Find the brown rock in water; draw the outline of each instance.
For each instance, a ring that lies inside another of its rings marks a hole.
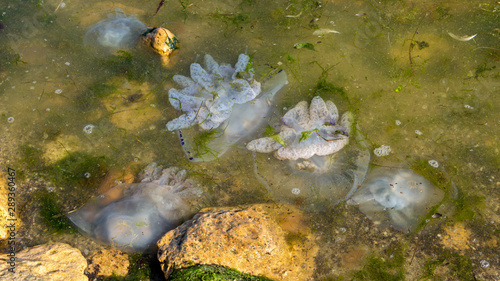
[[[90,263],[85,272],[86,275],[91,276],[95,278],[100,277],[107,277],[113,274],[117,276],[125,276],[128,274],[129,262],[128,255],[122,251],[116,250],[109,250],[105,249],[99,251],[93,255],[90,259]]]
[[[184,268],[196,264],[215,264],[233,268],[248,274],[265,276],[274,280],[311,280],[315,267],[314,260],[318,250],[315,240],[307,223],[307,217],[294,207],[277,204],[259,204],[239,207],[213,208],[206,208],[200,211],[195,217],[168,233],[158,241],[158,257],[166,278],[176,269]]]
[[[157,53],[162,56],[169,56],[174,50],[178,49],[178,44],[179,44],[178,40],[172,32],[167,29],[162,27],[152,28],[147,30],[143,35],[143,39],[146,43],[149,46]]]
[[[16,273],[10,272],[11,265],[5,261],[11,258],[6,254],[0,255],[0,280],[5,280],[18,281],[25,280],[78,281],[86,281],[89,279],[83,273],[88,263],[79,250],[74,248],[67,244],[63,243],[47,243],[23,250],[15,254],[15,264],[13,267]]]

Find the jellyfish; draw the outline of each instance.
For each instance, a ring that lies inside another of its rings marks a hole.
[[[189,160],[196,162],[201,161],[209,161],[217,159],[236,143],[246,136],[250,135],[262,125],[270,109],[275,95],[284,85],[288,83],[286,73],[282,70],[266,81],[262,87],[260,83],[254,79],[254,73],[250,56],[241,53],[234,68],[228,64],[218,64],[208,53],[204,58],[206,70],[197,63],[193,63],[190,68],[191,72],[191,78],[180,75],[176,75],[172,78],[183,88],[179,90],[174,88],[169,90],[169,101],[174,108],[182,113],[182,115],[168,122],[167,129],[171,131],[177,131],[184,150]]]
[[[361,211],[371,219],[376,224],[393,227],[395,229],[405,233],[415,230],[422,217],[429,212],[431,207],[437,204],[443,199],[444,193],[443,191],[435,187],[425,178],[409,169],[377,167],[370,172],[365,182],[349,201],[350,204],[358,204]]]
[[[331,101],[325,101],[318,96],[312,99],[310,105],[305,101],[300,102],[293,108],[284,114],[279,134],[270,134],[266,137],[250,141],[246,146],[249,150],[261,153],[269,153],[274,152],[274,159],[267,157],[258,159],[255,155],[254,172],[259,180],[268,190],[271,197],[278,201],[301,204],[306,203],[314,209],[322,209],[331,207],[348,198],[365,178],[371,156],[366,143],[358,128],[354,126],[354,117],[352,113],[346,111],[340,118],[336,105]],[[280,161],[288,165],[283,165]]]
[[[123,184],[117,185],[104,194],[95,198],[78,210],[68,214],[68,218],[84,233],[100,241],[121,249],[129,251],[144,251],[153,250],[156,241],[166,232],[176,227],[182,222],[190,218],[202,204],[202,190],[196,183],[188,179],[186,171],[173,167],[164,169],[153,162],[142,173],[142,179],[141,183]]]
[[[109,52],[114,52],[118,50],[131,49],[135,47],[141,38],[141,36],[147,29],[146,25],[137,19],[134,15],[126,16],[122,9],[115,9],[115,14],[109,14],[107,19],[91,26],[87,31],[84,38],[84,44],[87,46],[92,46],[100,51]]]

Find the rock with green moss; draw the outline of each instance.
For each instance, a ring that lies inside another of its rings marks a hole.
[[[174,271],[201,264],[219,265],[235,269],[242,272],[256,276],[264,276],[273,280],[310,280],[315,269],[315,260],[318,250],[313,232],[307,224],[308,218],[296,208],[287,205],[275,204],[257,204],[238,207],[212,208],[204,209],[192,219],[166,234],[158,243],[158,257],[166,278],[169,278]],[[232,280],[234,279],[173,279],[177,280]],[[239,279],[234,280],[264,280],[266,279]]]

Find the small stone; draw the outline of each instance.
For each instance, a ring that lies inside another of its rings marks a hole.
[[[129,263],[129,259],[127,254],[119,250],[109,250],[105,249],[97,252],[90,257],[90,263],[85,272],[88,276],[89,275],[96,277],[107,277],[112,275],[121,276],[126,276],[128,273]]]

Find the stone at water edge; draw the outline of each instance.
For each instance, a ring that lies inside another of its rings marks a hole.
[[[88,277],[83,273],[88,263],[79,250],[74,248],[67,244],[63,243],[47,243],[26,249],[16,253],[16,258],[15,273],[9,272],[9,264],[5,262],[0,262],[0,280],[22,281],[27,280],[40,280],[63,281],[87,281]],[[0,256],[0,261],[8,260],[10,257],[5,254]]]
[[[310,280],[314,272],[315,266],[314,260],[318,250],[314,237],[306,222],[307,218],[297,209],[290,206],[278,204],[257,204],[238,207],[212,208],[205,208],[192,219],[166,234],[158,242],[158,257],[166,278],[175,270],[188,267],[195,264],[214,264],[229,267],[248,274],[267,277],[276,280]]]

